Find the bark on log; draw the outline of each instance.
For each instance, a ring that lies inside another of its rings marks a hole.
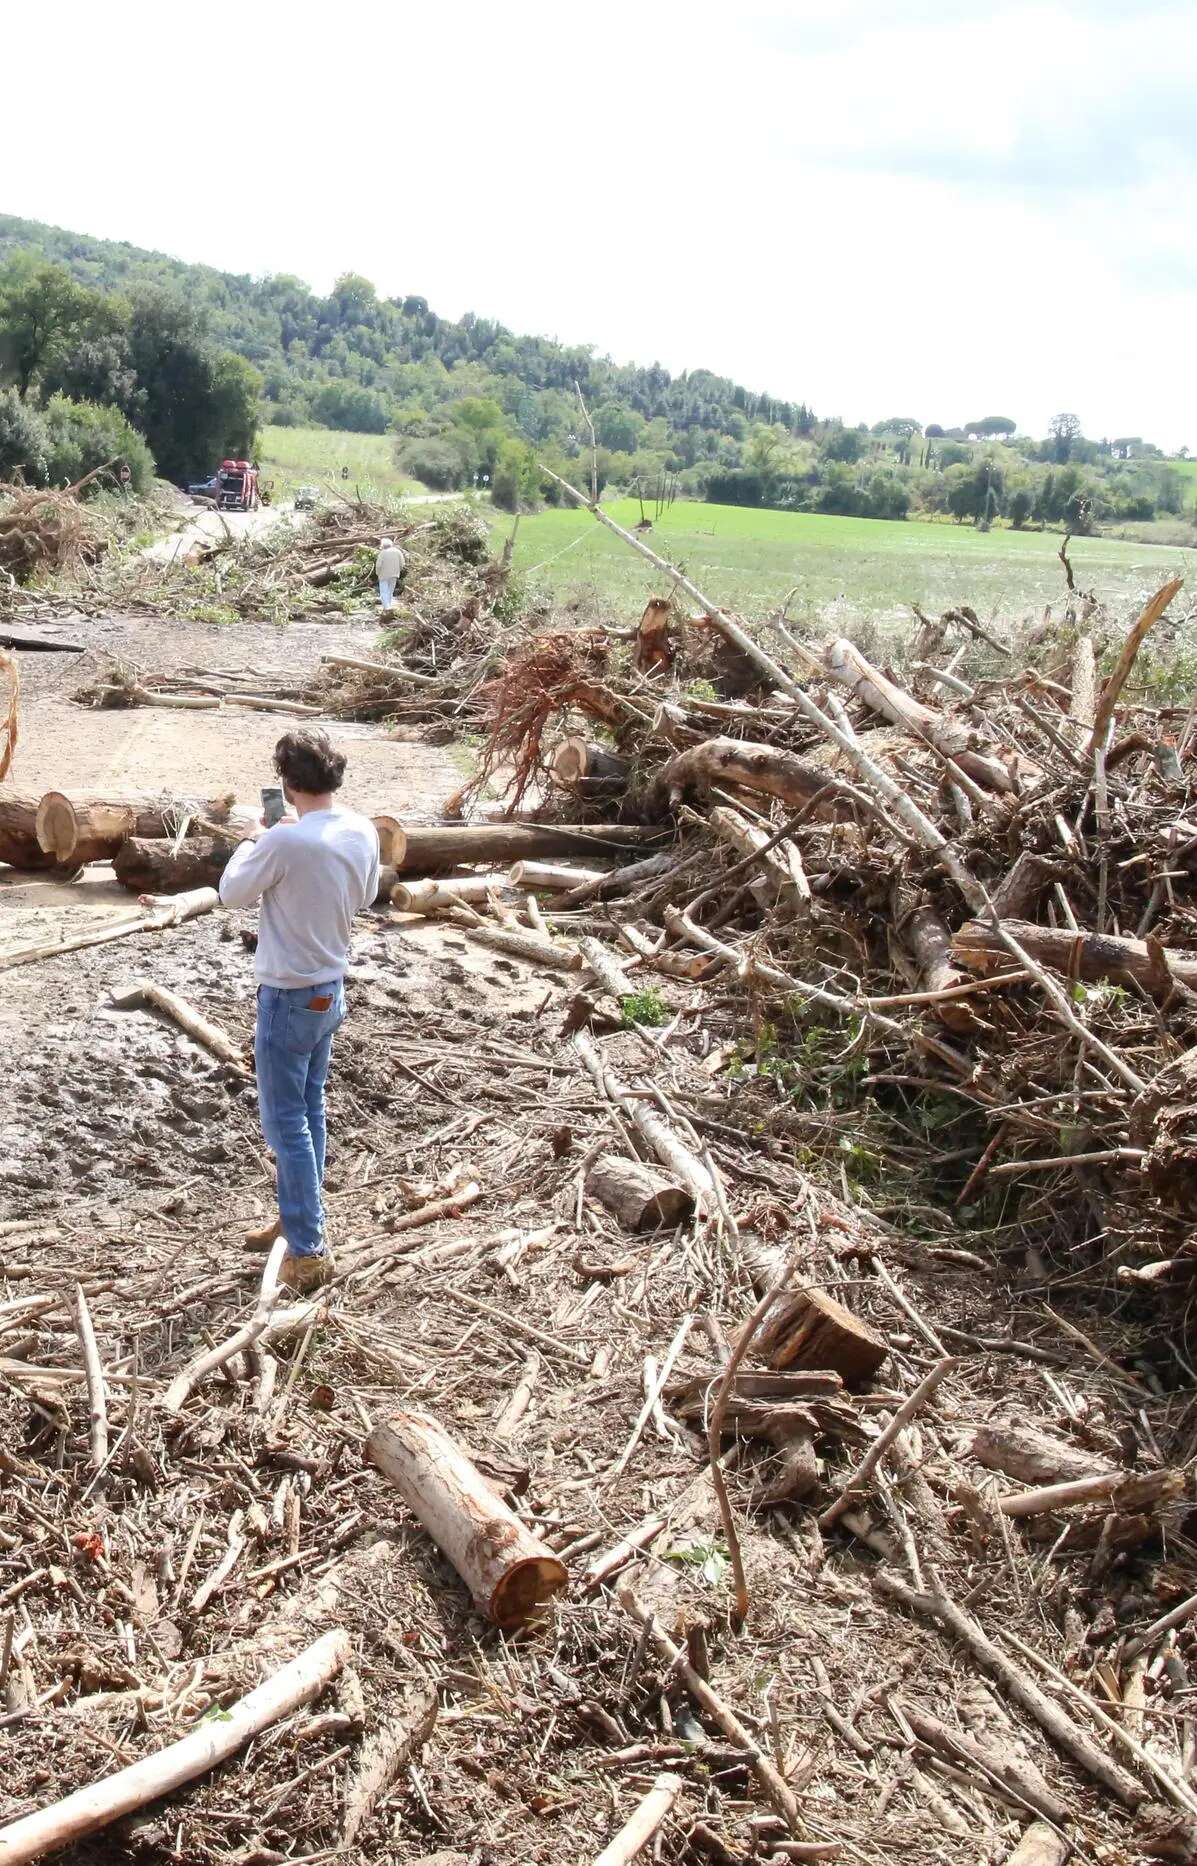
[[[586,1188],[626,1229],[635,1232],[663,1227],[673,1227],[690,1219],[696,1206],[693,1193],[664,1174],[642,1162],[607,1153],[596,1159],[587,1175]]]
[[[38,800],[31,798],[11,797],[0,800],[0,861],[20,870],[35,871],[54,866],[56,858],[42,849],[38,842],[36,828]]]
[[[472,863],[509,864],[523,858],[618,856],[621,852],[633,851],[660,840],[660,831],[635,825],[608,830],[598,827],[503,822],[472,825],[407,826],[407,844],[402,861],[395,865],[403,872],[421,874]]]
[[[536,861],[522,860],[513,864],[506,878],[512,886],[558,893],[587,884],[600,882],[607,877],[609,869],[590,869],[577,866]]]
[[[873,1377],[888,1356],[885,1339],[826,1292],[810,1287],[778,1297],[759,1335],[759,1350],[775,1370],[794,1368],[827,1369],[839,1374],[846,1385],[861,1383]]]
[[[414,1693],[411,1703],[400,1716],[389,1718],[363,1742],[356,1768],[346,1784],[341,1838],[343,1847],[351,1847],[359,1832],[402,1769],[415,1760],[431,1736],[440,1704],[435,1689],[421,1688]]]
[[[1033,961],[1048,969],[1088,981],[1132,979],[1163,995],[1172,979],[1190,987],[1197,987],[1197,959],[1190,953],[1131,938],[1063,928],[1051,928],[1009,918],[1001,923]],[[1010,963],[1009,950],[983,920],[968,921],[952,936],[952,955],[969,970],[982,972]]]
[[[467,922],[462,918],[453,918],[452,923],[467,938],[528,963],[570,972],[581,970],[584,964],[582,954],[577,948],[516,927],[477,925]]]
[[[681,1140],[665,1120],[641,1099],[631,1097],[627,1089],[605,1066],[597,1049],[584,1032],[578,1031],[572,1040],[599,1092],[617,1106],[660,1162],[692,1191],[700,1208],[706,1209],[715,1199],[714,1183],[705,1165]]]
[[[20,1866],[96,1832],[126,1814],[210,1771],[279,1719],[316,1699],[351,1656],[348,1635],[339,1629],[325,1635],[215,1720],[204,1717],[190,1733],[161,1751],[97,1781],[46,1808],[12,1822],[0,1830],[0,1866]]]
[[[196,804],[131,797],[108,799],[51,791],[44,794],[36,807],[34,828],[38,848],[58,863],[77,865],[111,859],[127,837],[161,838],[168,835],[176,817],[197,814],[214,823],[224,823],[229,817],[233,799],[228,795]]]
[[[758,861],[757,881],[753,883],[754,891],[759,885],[766,900],[774,900],[791,912],[798,913],[810,906],[811,892],[796,851],[788,843],[770,847],[771,837],[767,831],[750,822],[738,811],[727,806],[717,806],[709,811],[708,820],[716,835],[742,857],[756,856]],[[783,850],[789,850],[791,859],[787,860]]]
[[[998,1423],[981,1427],[974,1433],[971,1455],[986,1469],[998,1471],[1028,1485],[1047,1485],[1078,1480],[1096,1475],[1115,1475],[1116,1468],[1109,1460],[1029,1428]]]
[[[659,882],[683,865],[674,853],[662,853],[615,869],[598,882],[582,884],[563,895],[558,905],[563,907],[578,905],[592,898],[603,899],[616,897],[642,887],[649,882]]]
[[[587,795],[601,788],[610,791],[625,787],[631,770],[631,761],[610,748],[576,735],[572,735],[559,742],[549,763],[549,778],[560,787],[569,790],[583,789]]]
[[[945,1724],[924,1710],[904,1702],[901,1707],[902,1714],[918,1738],[950,1760],[964,1761],[979,1773],[1011,1788],[1035,1811],[1060,1824],[1064,1824],[1072,1818],[1069,1806],[1053,1794],[1037,1769],[1007,1745],[1001,1747],[980,1741],[975,1735]]]
[[[1071,1850],[1067,1839],[1046,1823],[1038,1821],[1029,1826],[1014,1849],[1007,1857],[1005,1866],[1063,1866]]]
[[[672,667],[674,656],[668,637],[671,609],[670,599],[654,597],[648,599],[645,609],[636,630],[633,654],[634,664],[638,671],[648,673],[659,669],[667,673]]]
[[[1068,717],[1073,729],[1073,738],[1086,737],[1092,732],[1097,700],[1097,666],[1093,638],[1083,634],[1074,643],[1071,660],[1071,698]]]
[[[975,750],[976,730],[926,705],[881,673],[847,639],[830,642],[824,651],[823,660],[829,674],[866,705],[918,739],[928,742],[979,784],[992,791],[1006,793],[1015,790],[1015,782],[1005,764],[994,754]]]
[[[199,889],[217,889],[221,875],[237,845],[223,836],[197,835],[188,838],[176,847],[172,841],[157,838],[129,837],[120,845],[112,859],[114,876],[121,885],[134,892],[168,895]],[[380,873],[379,900],[389,899],[396,871],[384,867]]]
[[[440,914],[461,903],[485,902],[492,893],[501,895],[509,892],[509,876],[501,870],[480,875],[419,879],[403,882],[394,877],[386,895],[396,909],[430,916]],[[384,891],[380,889],[380,898],[384,898]]]
[[[551,1550],[537,1540],[486,1482],[462,1449],[433,1418],[417,1411],[400,1410],[372,1429],[366,1443],[367,1456],[396,1488],[466,1584],[477,1606],[495,1625],[516,1627],[568,1585],[567,1571]]]
[[[908,941],[916,964],[921,989],[930,992],[948,991],[963,983],[963,974],[951,963],[951,944],[947,926],[927,901],[914,908],[902,924],[901,931]],[[976,1029],[979,1020],[967,1001],[949,999],[932,1006],[941,1021],[956,1031],[963,1033]]]
[[[113,858],[114,875],[123,887],[137,893],[171,894],[206,887],[217,889],[220,877],[232,854],[234,845],[221,838],[198,836],[187,839],[176,848],[171,840],[129,837],[120,844]]]
[[[991,892],[992,903],[1000,919],[1024,919],[1038,904],[1041,897],[1053,880],[1065,880],[1068,871],[1064,866],[1025,849],[1019,855],[1009,871]]]
[[[648,793],[649,808],[664,811],[689,794],[704,794],[712,785],[736,787],[774,797],[798,808],[820,797],[812,815],[842,821],[853,816],[858,806],[850,788],[817,764],[775,746],[725,738],[712,738],[678,753],[662,767]]]

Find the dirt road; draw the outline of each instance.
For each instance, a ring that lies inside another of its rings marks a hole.
[[[290,502],[246,512],[224,511],[201,507],[180,495],[179,504],[180,529],[155,541],[142,554],[152,561],[171,563],[195,547],[222,542],[225,537],[244,538],[263,534],[281,525],[297,528],[307,523],[307,514],[295,511]]]

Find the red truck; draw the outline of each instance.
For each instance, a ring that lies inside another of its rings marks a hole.
[[[245,460],[226,459],[221,464],[216,477],[215,497],[217,508],[247,511],[257,509],[261,504],[257,469]]]

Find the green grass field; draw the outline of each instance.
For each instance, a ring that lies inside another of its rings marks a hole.
[[[422,486],[395,467],[391,436],[348,433],[324,429],[269,426],[263,429],[259,457],[263,481],[272,488],[275,498],[287,498],[301,483],[334,488],[352,495],[358,487],[365,498],[422,492]],[[346,464],[350,470],[349,482],[342,481],[341,470]]]
[[[1057,534],[997,530],[987,533],[949,523],[893,522],[777,512],[678,501],[658,520],[646,541],[663,557],[681,566],[713,600],[752,615],[775,609],[796,589],[789,612],[796,617],[820,615],[824,626],[872,620],[884,627],[907,623],[912,602],[933,611],[966,601],[982,616],[1021,619],[1059,601],[1065,589]],[[521,518],[515,549],[515,567],[565,598],[590,588],[632,616],[650,594],[663,592],[663,577],[584,511],[556,509]],[[1069,550],[1078,584],[1095,590],[1116,609],[1129,610],[1166,576],[1184,570],[1196,554],[1168,547],[1102,539],[1075,539]],[[604,509],[629,530],[640,517],[639,503],[625,499]],[[493,514],[496,541],[508,536],[513,520]]]

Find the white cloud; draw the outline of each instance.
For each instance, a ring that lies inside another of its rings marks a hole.
[[[983,15],[947,16],[939,0],[800,0],[738,11],[703,0],[614,1],[600,9],[527,0],[417,10],[346,0],[338,7],[264,0],[230,18],[130,0],[117,12],[67,0],[55,10],[6,20],[6,210],[247,272],[293,271],[324,290],[340,270],[364,270],[386,292],[419,291],[448,316],[468,308],[637,361],[709,367],[854,420],[898,411],[949,422],[995,410],[1040,430],[1058,407],[1076,408],[1092,433],[1139,431],[1167,445],[1197,444],[1197,411],[1187,362],[1196,267],[1188,242],[1197,202],[1197,149],[1187,103],[1197,76],[1197,16],[1172,3],[1134,13],[1111,0],[997,1]]]

